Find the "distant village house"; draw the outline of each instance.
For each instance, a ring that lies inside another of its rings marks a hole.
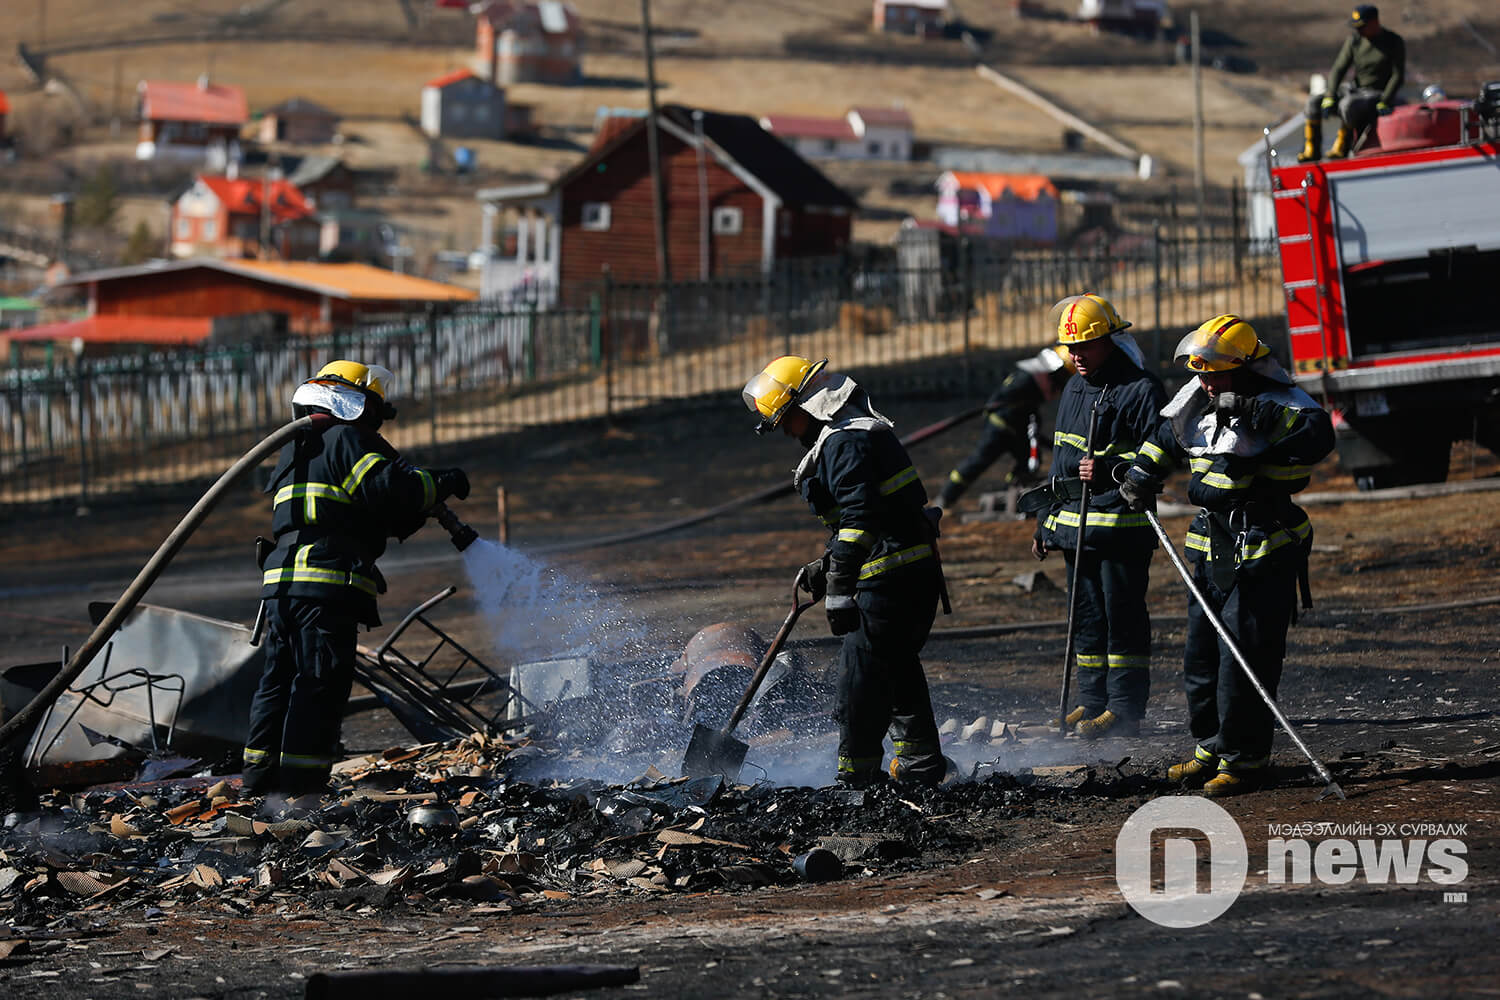
[[[501,86],[527,82],[558,84],[575,83],[581,76],[582,20],[571,5],[553,0],[530,3],[514,3],[507,0],[492,0],[479,11],[476,20],[476,71]]]
[[[925,37],[941,36],[944,24],[949,18],[947,0],[874,0],[873,11],[873,30],[880,32],[915,35]]]
[[[191,187],[173,202],[169,224],[171,256],[178,258],[196,257],[239,258],[260,256],[263,248],[282,260],[313,259],[319,254],[320,227],[313,210],[296,187],[283,179],[232,178],[199,174]]]
[[[1103,30],[1155,39],[1166,21],[1168,14],[1166,0],[1081,0],[1075,19],[1088,24],[1096,31]]]
[[[804,157],[832,159],[907,160],[911,158],[914,126],[910,114],[902,108],[855,107],[842,118],[831,118],[772,114],[760,118],[761,126],[789,145]]]
[[[341,120],[336,112],[304,98],[295,97],[266,110],[260,120],[257,134],[260,142],[266,144],[277,142],[300,144],[322,144],[332,142]]]
[[[1053,245],[1058,237],[1058,190],[1050,179],[1041,175],[947,171],[936,182],[938,194],[937,216],[945,224],[965,233],[1037,245]]]
[[[336,156],[309,155],[299,158],[282,159],[286,182],[297,189],[310,206],[319,211],[327,211],[350,208],[355,203],[357,178],[354,171]]]
[[[675,280],[697,280],[717,276],[770,273],[783,259],[836,255],[849,241],[855,202],[847,193],[750,117],[667,105],[660,110],[660,155],[666,187],[669,265]],[[557,181],[483,190],[478,196],[484,208],[483,243],[492,256],[482,278],[485,297],[506,296],[531,283],[564,289],[599,280],[605,266],[618,281],[649,281],[658,279],[651,182],[647,151],[646,117],[630,116],[606,127],[611,135]],[[505,232],[515,228],[515,253],[500,252],[511,243]]]
[[[467,69],[461,69],[429,81],[421,92],[421,129],[427,136],[434,137],[501,139],[505,137],[505,92],[490,81],[479,77]]]
[[[4,91],[0,89],[0,144],[5,141],[7,134],[6,127],[7,117],[10,111],[10,105],[7,97]]]
[[[138,160],[165,157],[208,160],[213,167],[221,169],[237,145],[241,129],[249,118],[243,89],[235,86],[211,83],[205,74],[194,83],[174,81],[143,80],[137,86],[139,131],[136,153]]]

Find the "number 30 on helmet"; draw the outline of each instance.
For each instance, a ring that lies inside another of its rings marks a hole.
[[[827,358],[816,362],[797,356],[784,356],[774,360],[747,382],[742,392],[742,397],[749,411],[761,418],[755,429],[758,435],[774,429],[779,425],[789,409],[800,400],[814,378],[827,365]]]
[[[1237,315],[1226,314],[1213,317],[1180,341],[1175,352],[1175,361],[1196,372],[1222,372],[1231,371],[1270,355],[1270,348],[1260,342],[1253,327]]]

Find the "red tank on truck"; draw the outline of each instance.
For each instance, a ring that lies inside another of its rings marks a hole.
[[[1271,182],[1285,293],[1292,369],[1300,385],[1329,407],[1334,416],[1341,462],[1362,490],[1445,480],[1453,441],[1472,440],[1500,455],[1500,310],[1491,299],[1500,291],[1500,82],[1485,84],[1474,101],[1447,100],[1398,107],[1364,135],[1348,159],[1271,167]]]

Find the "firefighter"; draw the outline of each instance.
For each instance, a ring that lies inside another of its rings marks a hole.
[[[891,421],[875,410],[863,389],[847,376],[826,370],[827,362],[791,356],[776,358],[746,384],[742,399],[759,420],[758,434],[778,428],[807,450],[794,472],[794,485],[831,533],[824,555],[806,568],[813,599],[823,599],[831,633],[842,637],[835,717],[840,727],[837,774],[838,782],[861,788],[881,778],[882,741],[889,730],[896,752],[889,772],[899,781],[931,786],[941,782],[946,772],[920,654],[934,620],[942,584],[935,545],[937,512],[925,513],[927,495]]]
[[[1053,309],[1051,324],[1078,369],[1063,389],[1056,423],[1050,484],[1028,493],[1019,508],[1039,511],[1031,553],[1043,561],[1054,548],[1063,550],[1071,587],[1076,587],[1075,640],[1078,702],[1064,720],[1081,738],[1096,739],[1107,735],[1135,735],[1144,716],[1149,693],[1150,622],[1146,602],[1149,566],[1157,541],[1143,513],[1127,511],[1117,491],[1113,470],[1127,464],[1155,425],[1166,394],[1159,379],[1145,369],[1144,357],[1111,302],[1093,293],[1062,299]],[[1088,480],[1091,492],[1081,563],[1075,567],[1082,480]],[[1086,453],[1090,424],[1096,406],[1099,420],[1091,454]]]
[[[297,388],[292,399],[293,414],[328,413],[336,419],[320,432],[305,430],[283,448],[266,493],[272,493],[274,546],[261,560],[266,617],[265,666],[250,708],[249,732],[243,754],[244,787],[253,795],[274,792],[295,796],[325,788],[338,743],[340,724],[352,683],[357,625],[378,626],[377,595],[386,589],[376,563],[390,536],[403,540],[422,526],[431,507],[450,496],[464,499],[470,490],[466,475],[459,469],[429,471],[412,466],[377,432],[383,421],[396,415],[389,401],[395,376],[385,368],[343,360],[331,362]]]
[[[1189,460],[1188,500],[1202,508],[1188,528],[1186,543],[1196,583],[1273,699],[1281,674],[1287,635],[1300,585],[1304,606],[1310,606],[1306,566],[1313,536],[1308,516],[1290,498],[1308,484],[1311,468],[1333,450],[1334,434],[1331,418],[1308,394],[1296,387],[1248,322],[1232,314],[1210,319],[1178,344],[1177,361],[1196,374],[1163,409],[1159,426],[1124,476],[1120,491],[1134,510],[1146,510],[1173,461]],[[1192,759],[1169,768],[1169,777],[1213,796],[1230,795],[1260,787],[1269,761],[1275,720],[1196,600],[1189,600],[1184,676],[1191,731],[1197,743]]]
[[[1341,48],[1330,71],[1325,92],[1310,95],[1305,110],[1305,145],[1298,157],[1299,162],[1316,161],[1322,153],[1322,119],[1335,112],[1340,120],[1340,128],[1327,155],[1331,159],[1343,158],[1350,153],[1353,140],[1373,124],[1377,116],[1389,114],[1405,76],[1405,46],[1401,36],[1381,25],[1377,7],[1365,3],[1354,8],[1349,19],[1351,33]],[[1342,84],[1344,76],[1352,68],[1352,80]]]
[[[1066,348],[1059,346],[1045,348],[1034,357],[1023,360],[1004,380],[985,406],[986,426],[979,442],[970,455],[949,475],[934,505],[946,509],[951,507],[977,478],[1004,454],[1012,454],[1015,464],[1005,477],[1008,484],[1020,476],[1038,471],[1037,436],[1038,412],[1043,403],[1056,398],[1074,369]]]

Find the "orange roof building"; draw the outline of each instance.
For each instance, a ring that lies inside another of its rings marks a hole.
[[[292,333],[319,333],[373,316],[427,309],[428,305],[447,308],[478,299],[476,291],[358,263],[325,263],[309,261],[261,261],[200,258],[80,273],[62,283],[87,290],[89,319],[105,321],[77,330],[102,337],[160,322],[164,330],[194,334],[199,341],[210,333],[208,327],[167,324],[166,320],[196,321],[200,324],[257,314],[271,314],[278,327]]]
[[[263,239],[274,253],[285,259],[313,258],[319,254],[319,226],[313,208],[295,185],[283,179],[235,178],[199,174],[191,187],[174,201],[169,219],[171,256],[182,258],[204,255],[220,257],[261,256]]]
[[[137,87],[137,108],[140,121],[136,154],[138,159],[151,159],[161,155],[202,156],[207,149],[236,142],[240,131],[248,119],[248,107],[243,89],[235,86],[211,83],[205,75],[195,83],[177,81],[141,80]]]

